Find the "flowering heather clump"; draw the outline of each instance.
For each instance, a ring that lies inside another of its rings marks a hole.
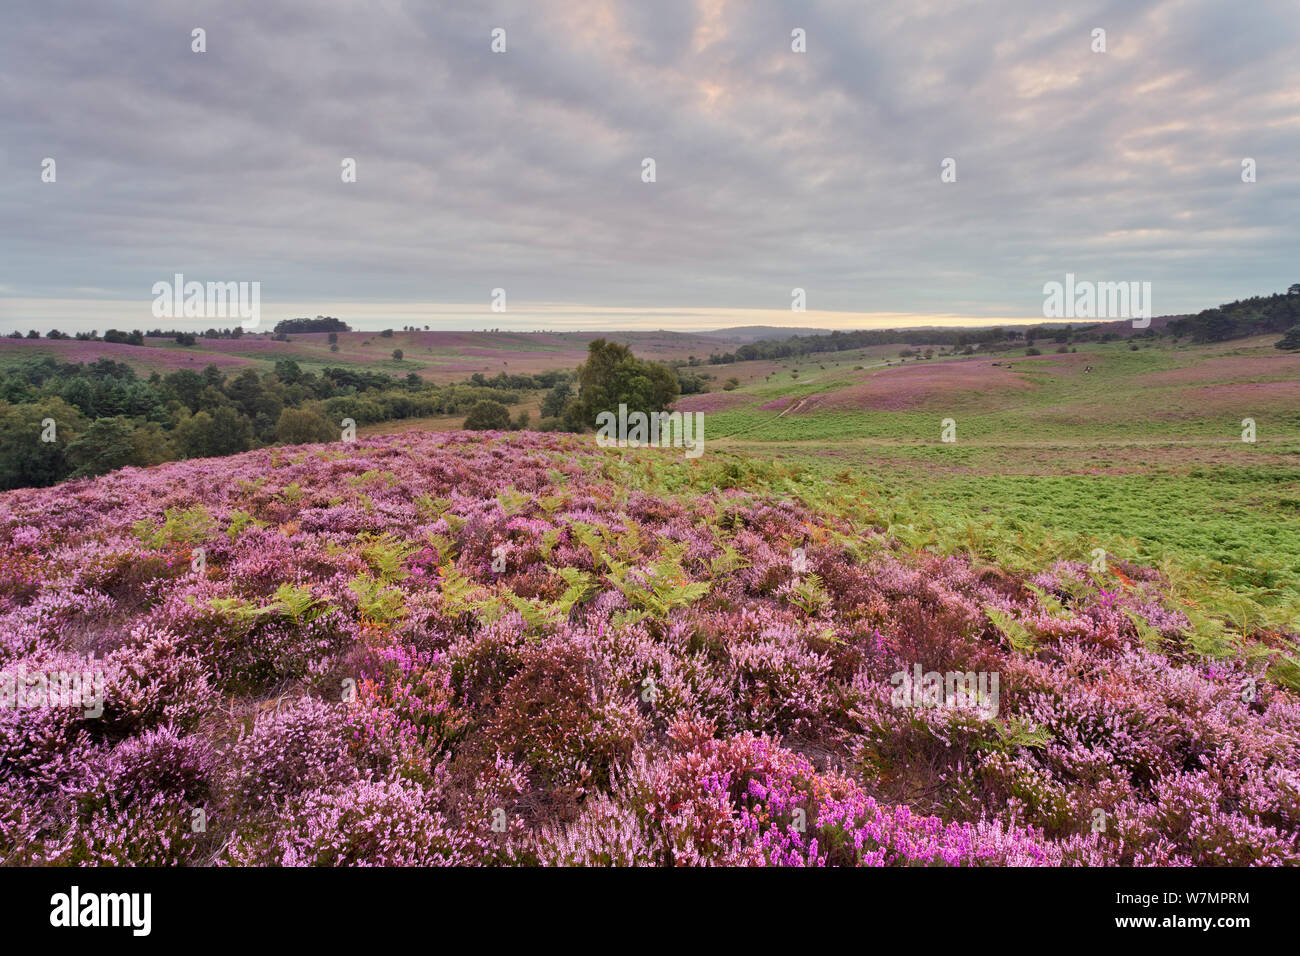
[[[371,865],[388,866],[473,865],[479,861],[471,837],[448,824],[438,811],[435,797],[417,783],[401,780],[358,781],[336,789],[311,791],[276,823],[279,830],[266,849],[252,848],[241,840],[230,855],[233,862],[290,866],[321,865]]]
[[[1157,571],[1125,565],[1106,572],[1064,561],[1027,576],[921,550],[775,494],[761,467],[640,450],[597,449],[565,435],[402,434],[391,438],[263,450],[218,460],[183,462],[0,496],[0,677],[86,670],[102,675],[102,710],[6,700],[0,710],[0,862],[83,864],[472,865],[1227,865],[1300,863],[1300,698],[1267,664],[1296,634],[1238,635],[1237,652],[1204,658],[1194,627]],[[898,697],[899,676],[933,674],[932,696]],[[994,693],[974,708],[955,689],[977,679]]]

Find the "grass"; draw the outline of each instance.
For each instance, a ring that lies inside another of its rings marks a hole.
[[[1300,630],[1300,400],[1286,383],[1300,379],[1300,356],[1281,357],[1269,338],[1198,347],[1164,341],[1134,351],[1125,343],[1080,346],[1076,353],[1025,358],[1023,349],[986,359],[1006,364],[1027,388],[944,391],[943,371],[951,357],[903,366],[852,371],[813,359],[798,361],[798,381],[785,369],[733,391],[749,403],[706,416],[706,446],[721,474],[731,473],[873,526],[892,527],[908,541],[942,551],[962,550],[1008,568],[1041,569],[1060,559],[1089,562],[1094,548],[1103,548],[1113,561],[1156,566],[1183,583],[1189,607],[1207,633],[1234,621],[1253,628]],[[904,411],[851,406],[853,393],[835,393],[869,383],[904,386],[914,375],[940,382]],[[957,420],[957,443],[940,441],[941,419]],[[1256,442],[1242,441],[1242,418],[1256,421]],[[813,395],[824,396],[816,407],[783,409]],[[759,407],[782,397],[790,401],[767,410]]]

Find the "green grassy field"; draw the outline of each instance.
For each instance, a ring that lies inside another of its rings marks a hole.
[[[845,366],[803,360],[797,380],[787,369],[730,392],[732,407],[706,415],[706,445],[711,455],[734,454],[754,467],[771,465],[775,482],[804,498],[879,526],[891,526],[906,539],[943,550],[966,550],[1003,565],[1037,568],[1061,558],[1090,561],[1094,548],[1103,548],[1111,560],[1157,566],[1186,579],[1189,602],[1224,615],[1248,616],[1257,627],[1300,625],[1300,357],[1273,350],[1271,337],[1198,347],[1161,342],[1134,350],[1126,343],[1080,346],[1077,352],[1027,357],[1022,349],[1000,355],[903,363],[846,372]],[[941,441],[941,422],[952,418],[957,440]],[[1243,441],[1243,419],[1254,420],[1255,441]]]

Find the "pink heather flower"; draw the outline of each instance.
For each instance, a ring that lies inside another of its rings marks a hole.
[[[1157,570],[1124,565],[1125,588],[1098,591],[1087,565],[1062,561],[1028,576],[903,546],[742,479],[732,481],[669,453],[607,452],[575,437],[525,432],[493,435],[415,432],[342,444],[269,449],[0,494],[0,675],[98,666],[104,673],[104,712],[0,706],[0,860],[9,863],[375,865],[1293,865],[1300,861],[1300,700],[1291,689],[1231,658],[1205,663],[1184,653],[1191,626]],[[1002,698],[996,722],[957,708],[896,707],[890,675],[917,664],[925,671],[998,674]],[[826,600],[810,611],[792,582],[792,549],[802,547]],[[1015,649],[994,620],[1004,615],[1034,635],[1033,648]],[[1165,638],[1167,654],[1144,645],[1134,619]],[[505,546],[506,571],[493,571],[494,549]],[[1096,810],[1107,813],[1106,831],[1091,832]],[[206,812],[206,832],[191,828],[195,809]]]

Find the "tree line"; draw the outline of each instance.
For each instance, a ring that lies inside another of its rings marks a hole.
[[[337,440],[343,420],[350,417],[358,426],[396,419],[462,413],[486,398],[516,405],[519,392],[492,384],[431,385],[413,373],[402,379],[371,371],[327,367],[319,373],[303,370],[294,360],[277,360],[272,371],[246,369],[228,375],[212,364],[198,372],[186,369],[141,378],[129,365],[108,359],[73,364],[47,357],[20,362],[0,372],[0,489],[49,485],[68,478],[93,476],[130,465],[143,466],[184,458],[227,455],[271,444]],[[513,378],[522,386],[541,388],[539,382]]]
[[[1300,334],[1300,282],[1291,286],[1286,294],[1258,296],[1223,304],[1191,316],[1180,317],[1169,322],[1165,331],[1179,337],[1187,337],[1198,343],[1217,342],[1263,334],[1291,333],[1293,337]],[[1292,348],[1279,342],[1278,347]]]

